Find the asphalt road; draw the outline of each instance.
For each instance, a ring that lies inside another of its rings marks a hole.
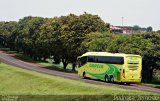
[[[21,68],[29,70],[34,71],[41,73],[47,74],[49,75],[58,76],[71,79],[76,80],[81,80],[88,83],[100,85],[113,86],[114,86],[125,89],[138,90],[150,92],[159,93],[160,95],[160,89],[151,87],[143,86],[137,84],[125,85],[116,84],[106,83],[102,81],[89,79],[84,79],[80,78],[77,74],[71,73],[66,73],[53,70],[51,70],[43,68],[43,66],[42,65],[38,65],[33,63],[26,62],[15,58],[13,56],[2,51],[0,51],[0,61],[4,62],[4,63],[8,64]]]

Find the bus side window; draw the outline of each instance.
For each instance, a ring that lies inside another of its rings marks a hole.
[[[93,56],[88,56],[88,62],[95,62],[95,57]]]
[[[89,62],[95,62],[100,63],[104,63],[117,64],[124,64],[124,60],[123,57],[119,57],[105,56],[89,56],[88,59]]]

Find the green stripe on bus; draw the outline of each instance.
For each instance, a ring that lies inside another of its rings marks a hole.
[[[104,78],[106,74],[109,75],[110,75],[117,71],[117,67],[113,65],[109,64],[106,65],[109,67],[108,71],[102,72],[104,73],[99,73],[101,74],[87,72],[87,74],[88,74],[96,78],[103,79],[104,79]]]

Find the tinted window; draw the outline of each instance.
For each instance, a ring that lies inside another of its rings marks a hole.
[[[80,64],[79,65],[81,66],[87,63],[87,57],[86,56],[81,58],[80,59]]]
[[[89,56],[88,58],[88,62],[92,62],[105,63],[118,64],[124,64],[124,60],[123,57],[119,57],[107,56]]]
[[[95,60],[94,56],[89,56],[88,58],[88,62],[95,62]]]

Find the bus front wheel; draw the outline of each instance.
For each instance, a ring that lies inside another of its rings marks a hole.
[[[109,83],[107,82],[109,82],[108,75],[106,75],[105,78],[105,82]]]
[[[86,78],[86,74],[87,73],[83,72],[83,78]]]

